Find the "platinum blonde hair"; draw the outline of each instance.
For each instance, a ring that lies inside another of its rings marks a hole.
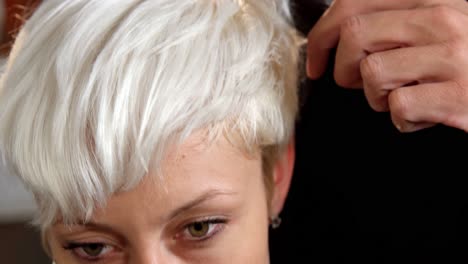
[[[38,224],[44,228],[52,224],[59,215],[66,223],[89,218],[96,206],[102,205],[114,193],[132,188],[145,176],[150,165],[157,167],[168,145],[182,140],[197,130],[208,128],[210,135],[240,135],[242,147],[256,146],[262,148],[285,145],[292,135],[297,109],[297,91],[299,38],[289,21],[286,1],[256,0],[48,0],[43,3],[22,29],[16,41],[0,85],[0,143],[7,161],[35,195],[39,206]]]

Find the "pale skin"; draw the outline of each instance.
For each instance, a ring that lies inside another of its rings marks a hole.
[[[113,195],[104,207],[95,212],[91,221],[84,225],[67,226],[59,221],[47,231],[47,241],[50,245],[52,257],[56,264],[78,264],[97,263],[102,264],[205,263],[243,263],[248,264],[269,263],[268,240],[269,217],[280,213],[288,191],[294,162],[294,153],[293,144],[283,153],[274,168],[274,191],[269,209],[260,154],[247,155],[222,138],[209,146],[198,136],[192,136],[180,146],[172,149],[162,163],[164,183],[156,176],[156,170],[152,170],[137,187],[129,191]]]
[[[319,21],[309,34],[307,73],[310,78],[317,79],[325,72],[330,49],[337,47],[336,61],[334,77],[338,84],[347,88],[363,88],[370,106],[377,111],[391,113],[393,123],[401,132],[413,132],[439,124],[454,127],[468,132],[468,2],[460,0],[335,0],[330,8]]]

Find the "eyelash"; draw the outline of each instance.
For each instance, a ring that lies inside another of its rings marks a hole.
[[[68,242],[63,248],[66,250],[70,251],[77,257],[84,260],[91,262],[96,262],[101,260],[108,255],[111,254],[115,247],[107,244],[105,243],[96,242],[82,243]],[[105,249],[102,250],[106,250],[109,252],[103,253],[102,253],[97,257],[87,256],[87,253],[83,252],[85,247],[94,246],[101,246]]]
[[[183,227],[183,232],[176,235],[176,239],[180,239],[180,238],[184,239],[183,236],[187,236],[189,232],[189,228],[196,224],[200,224],[204,225],[207,224],[211,227],[208,232],[210,233],[205,236],[200,238],[185,238],[189,242],[198,243],[202,243],[208,241],[224,229],[225,226],[228,222],[228,220],[224,218],[207,218],[195,221],[188,224]]]
[[[223,218],[207,218],[199,220],[190,223],[184,226],[181,232],[175,236],[175,239],[181,239],[185,240],[189,243],[194,243],[199,246],[203,243],[208,241],[214,237],[223,230],[225,226],[228,222],[228,220]],[[84,260],[91,262],[96,262],[104,259],[107,255],[111,254],[115,247],[105,243],[95,242],[80,243],[74,242],[68,242],[63,248],[66,250],[70,251],[77,257]],[[209,234],[203,237],[199,238],[187,238],[189,235],[189,228],[194,226],[196,224],[209,225]],[[85,247],[94,246],[99,245],[111,252],[104,253],[102,256],[96,257],[86,256],[86,253],[82,251]]]

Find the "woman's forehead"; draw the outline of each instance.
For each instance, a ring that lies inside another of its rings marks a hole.
[[[147,218],[152,219],[158,218],[163,219],[179,208],[198,200],[203,201],[208,201],[214,198],[222,200],[224,198],[236,199],[236,197],[249,197],[249,192],[263,192],[262,188],[263,178],[262,166],[260,157],[255,158],[249,157],[235,147],[226,140],[221,138],[209,144],[202,142],[199,137],[193,136],[177,147],[169,150],[168,154],[161,164],[161,170],[151,170],[134,189],[115,194],[108,200],[106,207],[96,211],[94,215],[111,215],[115,212],[120,212],[122,208],[134,208],[143,209],[140,213],[146,212],[151,213]]]

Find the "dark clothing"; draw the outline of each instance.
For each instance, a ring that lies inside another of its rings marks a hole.
[[[393,127],[389,113],[376,113],[369,107],[362,90],[348,90],[337,86],[333,79],[333,61],[332,57],[326,75],[318,81],[306,81],[302,84],[303,104],[296,136],[297,160],[291,190],[282,215],[283,225],[271,233],[271,263],[316,263],[320,264],[339,263],[468,263],[468,185],[465,180],[468,176],[468,138],[465,132],[452,128],[440,126],[410,134],[401,134]],[[306,33],[317,19],[307,15],[317,13],[312,0],[297,1],[295,10],[302,30]]]

